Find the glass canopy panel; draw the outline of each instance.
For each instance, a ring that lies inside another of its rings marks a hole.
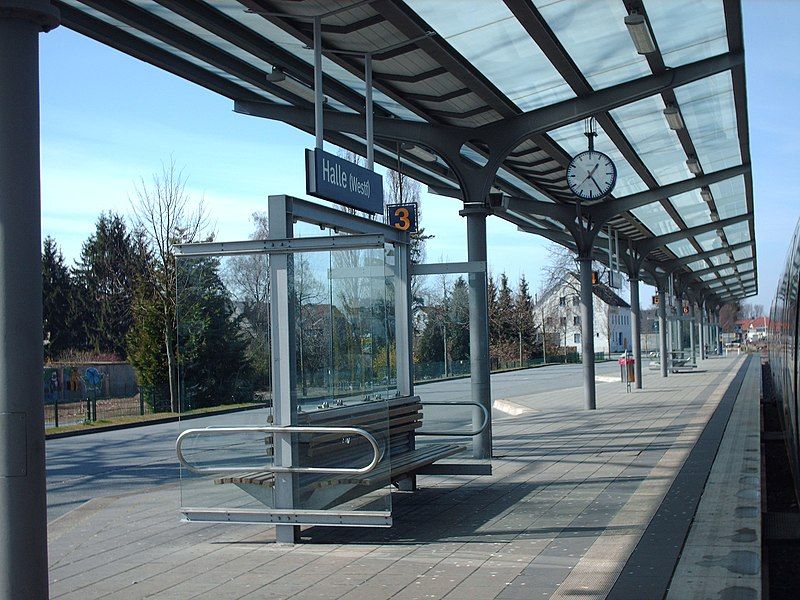
[[[686,240],[681,240],[666,245],[677,257],[681,258],[691,256],[696,254],[696,250],[691,243]]]
[[[64,0],[64,4],[74,7],[82,12],[108,24],[171,54],[180,58],[226,80],[230,81],[277,104],[288,104],[287,102],[252,84],[242,80],[208,63],[180,50],[175,47],[111,17],[100,11],[73,0]]]
[[[699,260],[688,264],[687,266],[693,271],[701,270],[707,268],[708,265],[703,260]]]
[[[278,27],[260,15],[246,12],[244,6],[239,2],[227,0],[212,3],[213,7],[239,23],[252,30],[309,65],[313,65],[313,51],[307,48],[305,44]],[[365,81],[323,55],[323,72],[330,77],[362,95],[365,94]],[[420,117],[378,90],[373,90],[373,97],[374,103],[405,119],[417,121],[425,121]],[[365,50],[374,50],[378,48],[365,48]]]
[[[725,227],[724,230],[729,244],[734,245],[743,242],[749,241],[750,237],[749,226],[746,221]]]
[[[744,176],[740,176],[710,185],[715,204],[718,210],[721,219],[727,218],[743,214],[747,212],[745,191]]]
[[[655,95],[609,111],[637,153],[660,185],[664,185],[689,178],[693,176],[686,165],[686,155],[680,144],[676,132],[670,129],[663,113],[665,105],[660,95]]]
[[[752,270],[754,267],[754,262],[752,261],[748,261],[743,263],[739,266],[740,270],[745,271]]]
[[[638,219],[656,236],[674,232],[680,229],[669,215],[660,202],[656,202],[631,210],[632,214]]]
[[[711,261],[714,266],[720,266],[729,263],[729,260],[727,256],[727,255],[722,254],[724,255],[715,256],[710,258]]]
[[[615,163],[617,170],[617,182],[612,194],[618,197],[646,190],[648,188],[606,134],[599,124],[597,128],[598,135],[595,139],[595,149],[608,155]],[[588,149],[587,139],[584,133],[584,123],[580,121],[549,132],[550,137],[564,148],[567,153],[573,156]]]
[[[722,242],[716,231],[712,231],[701,234],[695,236],[695,240],[700,244],[704,251],[708,251],[723,247],[722,246]]]
[[[710,283],[708,287],[713,288],[719,288],[725,285],[719,282],[713,282],[715,283]]]
[[[735,260],[742,260],[748,258],[752,258],[753,254],[752,253],[752,248],[748,247],[746,248],[742,248],[733,250],[733,255]]]
[[[731,76],[730,72],[726,71],[675,89],[675,93],[687,129],[691,137],[701,164],[706,173],[741,164],[741,158]]]
[[[623,3],[615,0],[534,0],[535,6],[592,87],[596,89],[607,87],[652,73],[645,58],[637,53],[623,21],[627,13]]]
[[[499,0],[460,0],[455,10],[452,3],[421,0],[407,0],[407,4],[430,25],[449,43],[523,110],[531,110],[573,97],[574,93],[505,4]]]
[[[718,273],[720,277],[726,277],[732,275],[733,275],[734,271],[733,268],[727,268],[720,270]]]
[[[728,49],[723,0],[655,0],[644,0],[645,9],[664,62],[667,67],[675,67],[725,53]]]
[[[552,203],[552,200],[526,182],[506,169],[501,167],[498,172],[498,177],[508,182],[517,187],[535,199],[540,201]]]
[[[704,281],[709,281],[713,280],[717,278],[717,276],[712,274],[705,274],[707,275],[702,275],[701,274],[700,279]]]
[[[689,228],[709,223],[711,219],[710,211],[707,204],[702,199],[698,190],[691,190],[691,191],[671,197],[670,201]]]

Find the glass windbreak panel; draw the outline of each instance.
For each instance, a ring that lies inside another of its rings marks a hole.
[[[410,0],[406,3],[429,24],[466,59],[474,65],[522,110],[531,110],[576,96],[572,90],[506,5],[499,0],[462,0],[458,2],[458,9],[453,11],[453,4],[430,2],[426,0]]]
[[[704,170],[708,173],[741,164],[741,158],[731,76],[728,71],[676,88],[675,92],[685,124],[696,150],[698,158]]]
[[[608,155],[615,163],[617,170],[617,180],[616,185],[612,193],[619,197],[642,191],[648,188],[606,134],[600,125],[597,126],[598,135],[595,139],[595,149]],[[581,121],[548,132],[551,137],[564,148],[567,153],[573,156],[588,149],[587,140],[584,132],[585,124]]]
[[[602,88],[650,74],[646,58],[637,53],[623,20],[627,13],[623,3],[613,0],[534,0],[535,5],[559,40],[593,88]]]
[[[251,256],[184,258],[177,259],[177,356],[182,414],[179,423],[180,434],[189,429],[265,427],[273,423],[270,354],[269,258],[265,254]],[[261,508],[272,505],[272,486],[258,486],[258,499],[235,485],[221,485],[221,479],[226,473],[213,471],[217,467],[241,467],[243,473],[257,465],[262,472],[273,463],[272,435],[267,433],[238,431],[224,434],[203,436],[187,434],[182,447],[184,455],[191,463],[211,471],[202,473],[181,468],[181,508]],[[185,417],[200,411],[208,411],[207,416],[189,419]],[[237,412],[216,412],[231,408],[243,408]]]
[[[610,111],[610,113],[642,160],[656,179],[659,185],[664,185],[692,177],[685,162],[686,157],[676,133],[670,129],[663,114],[665,105],[660,95],[654,95]]]
[[[473,431],[472,415],[475,408],[467,404],[436,404],[446,402],[470,402],[470,369],[468,275],[464,274],[413,276],[411,293],[420,300],[416,303],[414,318],[415,330],[413,351],[415,391],[423,404],[423,426],[417,430],[416,448],[451,449],[443,459],[453,457],[462,459],[471,454],[473,436],[467,435]],[[427,434],[439,432],[462,434],[453,436],[436,436]]]
[[[646,11],[666,67],[675,67],[725,53],[728,49],[723,0],[671,0],[667,2],[660,0],[644,0]]]
[[[252,400],[264,404],[252,410],[181,422],[183,457],[192,466],[181,470],[182,508],[190,519],[200,511],[227,510],[225,520],[236,521],[239,509],[255,510],[259,520],[274,521],[278,510],[292,512],[297,523],[315,523],[312,511],[328,510],[342,515],[341,524],[358,524],[360,519],[343,513],[373,511],[387,516],[390,510],[391,447],[388,426],[393,347],[387,323],[393,296],[387,296],[384,248],[275,255],[255,254],[232,257],[179,260],[178,325],[182,392],[188,405],[207,403],[207,398],[221,398],[226,402]],[[283,369],[275,378],[270,372],[271,335],[282,335]],[[272,332],[269,318],[273,310],[286,315],[280,322],[281,331]],[[287,283],[272,290],[269,267],[278,268],[276,281]],[[277,423],[301,429],[284,432],[271,430]],[[275,465],[297,469],[294,475],[274,471]]]

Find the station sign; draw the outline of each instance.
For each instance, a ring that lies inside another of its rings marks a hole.
[[[415,233],[418,231],[418,205],[415,203],[397,204],[387,205],[388,225],[402,232]]]
[[[380,215],[383,211],[383,184],[381,175],[342,158],[319,149],[306,149],[306,191],[310,195],[365,212]]]

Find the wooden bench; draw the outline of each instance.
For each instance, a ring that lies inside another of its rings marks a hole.
[[[310,499],[316,494],[319,498],[320,508],[327,508],[339,502],[365,494],[390,482],[404,489],[414,489],[414,474],[419,470],[440,460],[454,455],[466,449],[464,445],[432,443],[416,448],[414,431],[422,426],[423,408],[418,396],[392,398],[387,401],[371,401],[343,406],[334,406],[313,411],[297,413],[297,425],[305,426],[357,427],[371,433],[384,449],[384,455],[376,468],[364,475],[320,474],[298,474],[298,492],[304,505],[317,504]],[[358,468],[369,464],[373,455],[372,446],[361,436],[344,437],[340,434],[301,434],[296,434],[298,467]],[[264,497],[264,488],[274,488],[275,474],[268,471],[244,471],[216,478],[215,484],[234,484],[256,497]],[[266,454],[272,455],[271,436],[267,437]]]

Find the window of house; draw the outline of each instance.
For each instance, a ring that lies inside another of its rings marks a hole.
[[[577,344],[581,343],[581,334],[577,333],[575,333],[573,337],[574,343]]]
[[[573,325],[580,325],[580,317],[578,316],[574,316],[573,319]]]
[[[623,343],[623,333],[621,332],[620,331],[618,335],[619,339],[619,344],[622,345]]]
[[[578,295],[574,295],[572,299],[572,305],[575,306],[579,306],[580,302],[580,299]]]
[[[560,319],[560,323],[562,327],[565,327],[567,322],[566,317],[561,317]]]
[[[566,298],[565,296],[561,296],[559,299],[559,305],[562,306],[566,306]]]

